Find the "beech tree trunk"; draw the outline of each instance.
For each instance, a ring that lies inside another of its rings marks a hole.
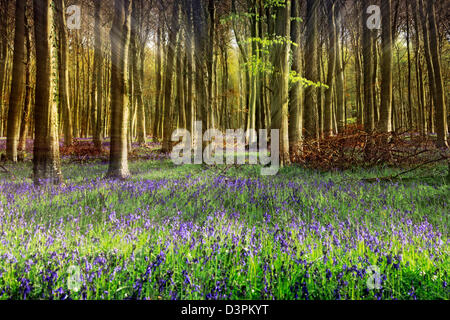
[[[6,40],[8,36],[7,19],[0,19],[0,78],[0,136],[4,135],[3,134],[3,89],[6,77],[5,70],[6,70],[7,54],[7,42]],[[6,10],[7,6],[7,0],[0,0],[0,10]]]
[[[334,1],[329,4],[328,22],[329,34],[328,64],[327,79],[327,84],[328,88],[325,93],[324,118],[324,136],[327,137],[333,134],[333,93],[335,72],[336,52],[336,35],[337,37],[335,18],[335,9],[336,3]]]
[[[94,53],[94,79],[92,83],[91,94],[92,108],[91,106],[92,114],[92,120],[93,142],[96,149],[100,150],[102,146],[102,138],[101,134],[102,130],[102,117],[103,95],[102,88],[103,90],[103,79],[102,81],[103,73],[103,66],[102,47],[101,24],[100,16],[101,2],[99,1],[95,1],[95,11],[94,15],[95,23],[94,32],[95,36]]]
[[[362,35],[363,65],[364,99],[364,128],[366,132],[372,132],[375,128],[374,112],[373,97],[373,92],[374,88],[373,77],[374,72],[373,67],[373,56],[374,52],[373,47],[373,32],[367,27],[366,22],[367,17],[366,12],[368,5],[369,1],[366,0],[362,6],[361,19],[362,17]]]
[[[447,113],[445,99],[445,95],[443,85],[441,65],[439,54],[439,37],[437,29],[435,13],[435,0],[428,0],[428,15],[430,48],[433,67],[434,75],[434,89],[435,87],[434,102],[436,111],[435,114],[435,122],[437,137],[437,146],[441,148],[448,148],[448,138]]]
[[[18,148],[18,151],[25,151],[28,134],[29,124],[33,94],[32,84],[31,82],[32,78],[31,71],[31,28],[27,21],[25,30],[26,34],[26,50],[25,77],[25,87],[26,85],[25,94],[25,100],[23,104],[22,119],[20,127],[20,136]]]
[[[272,79],[271,113],[272,123],[272,129],[276,129],[280,130],[280,166],[290,165],[289,144],[289,58],[290,44],[288,40],[290,39],[291,13],[291,5],[290,0],[286,0],[283,5],[277,8],[275,31],[276,35],[283,38],[283,40],[274,45],[272,55],[273,74]]]
[[[171,116],[172,100],[171,102],[172,90],[172,83],[175,60],[175,52],[177,35],[179,30],[179,0],[175,0],[173,6],[171,27],[169,31],[169,35],[167,53],[167,59],[165,72],[164,93],[164,133],[162,147],[162,153],[169,153],[171,150],[172,120]]]
[[[303,132],[303,91],[301,82],[296,82],[292,87],[290,91],[289,100],[289,145],[291,150],[295,152],[300,150],[302,148]],[[292,69],[298,76],[302,76],[301,38],[300,40],[301,30],[301,23],[297,20],[293,20],[291,23],[291,41],[297,44],[292,48],[293,54],[292,65]],[[297,0],[292,2],[291,14],[293,18],[300,18],[300,5]]]
[[[378,130],[381,132],[388,133],[392,131],[392,59],[393,61],[392,50],[392,35],[391,12],[391,0],[382,0],[382,43],[381,72],[381,95],[380,116],[380,120],[378,126]]]
[[[73,127],[70,96],[69,89],[69,72],[67,64],[68,60],[66,20],[64,1],[57,1],[58,25],[59,40],[60,46],[60,51],[59,60],[60,58],[59,70],[60,88],[59,86],[60,95],[59,93],[60,108],[62,115],[62,121],[64,137],[64,145],[69,146],[73,144]]]
[[[16,0],[15,11],[15,25],[14,48],[11,90],[9,99],[9,103],[7,129],[7,138],[6,151],[7,159],[13,162],[17,162],[17,153],[19,141],[20,127],[20,118],[24,85],[24,65],[25,23],[26,18],[25,11],[25,6],[26,0]]]
[[[61,0],[34,0],[34,16],[36,47],[36,60],[40,62],[36,65],[35,117],[34,121],[35,133],[33,167],[33,178],[35,184],[45,184],[47,183],[58,184],[62,182],[61,164],[59,154],[58,119],[58,106],[59,84],[57,77],[58,73],[58,51],[56,19],[56,1],[63,1]]]
[[[130,176],[128,165],[127,133],[128,127],[128,55],[130,36],[130,26],[131,0],[115,0],[114,7],[114,18],[110,34],[111,46],[111,127],[110,131],[111,135],[111,142],[110,159],[108,175],[110,177],[124,179]]]
[[[335,17],[336,29],[335,45],[336,55],[336,84],[335,88],[336,90],[337,106],[336,104],[337,114],[338,132],[342,133],[345,128],[346,123],[345,110],[344,84],[344,70],[342,52],[342,46],[340,41],[341,19],[341,15],[339,6],[338,4],[335,11],[336,19]]]
[[[318,2],[314,0],[307,0],[307,15],[305,37],[306,35],[305,61],[307,61],[305,68],[305,78],[316,83],[318,81],[317,64],[319,63],[318,56],[318,11]],[[319,129],[316,125],[316,113],[318,112],[317,99],[317,89],[313,86],[307,86],[305,90],[304,117],[305,134],[307,139],[308,138],[318,139],[319,135]]]

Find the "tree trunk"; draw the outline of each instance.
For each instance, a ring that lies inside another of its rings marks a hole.
[[[101,23],[100,17],[101,1],[95,1],[95,10],[94,17],[95,21],[94,32],[95,37],[94,42],[94,68],[93,66],[94,73],[94,77],[92,85],[91,98],[92,103],[91,114],[92,120],[93,142],[96,149],[101,151],[102,143],[102,138],[101,134],[102,128],[102,117],[103,95],[102,89],[103,65],[102,46]]]
[[[415,115],[413,110],[412,99],[412,67],[411,58],[410,41],[411,37],[410,28],[410,19],[409,6],[408,2],[412,0],[407,0],[405,1],[406,11],[406,32],[407,52],[408,74],[408,100],[409,130],[414,130],[415,128],[414,127],[415,123],[414,118]]]
[[[206,61],[207,49],[206,39],[208,34],[205,13],[205,9],[202,4],[202,0],[193,0],[193,21],[195,45],[195,78],[196,100],[196,116],[198,120],[201,120],[202,124],[202,134],[207,130],[208,123],[207,118],[208,115],[206,105],[207,107],[207,86],[205,76],[207,73]]]
[[[336,107],[337,111],[338,132],[342,133],[345,128],[346,123],[345,116],[345,108],[344,85],[344,73],[342,57],[342,51],[340,39],[341,21],[341,15],[339,5],[335,13],[336,15],[335,22],[336,20],[336,35],[335,39],[336,61],[336,89],[337,103]]]
[[[378,125],[378,129],[380,132],[389,133],[392,131],[392,67],[392,36],[391,13],[391,0],[383,0],[382,3],[382,47],[381,70],[381,95],[380,116],[380,120]]]
[[[307,9],[306,32],[305,30],[306,38],[305,61],[309,62],[305,64],[305,75],[306,79],[314,82],[318,81],[317,67],[318,61],[318,23],[317,19],[318,11],[318,2],[314,0],[307,0]],[[309,86],[305,88],[305,92],[304,115],[305,137],[308,138],[318,139],[318,129],[316,125],[317,101],[317,89],[313,86]]]
[[[162,150],[163,153],[167,153],[171,152],[171,144],[172,126],[171,111],[172,105],[171,101],[172,91],[172,82],[175,60],[175,52],[177,35],[179,30],[179,0],[175,0],[173,6],[171,27],[169,31],[169,35],[167,53],[167,57],[165,73],[164,90],[164,123],[163,127],[164,133],[163,137]]]
[[[156,81],[155,104],[155,115],[153,129],[153,136],[156,140],[159,136],[159,121],[161,109],[161,105],[160,103],[161,97],[162,75],[161,77],[162,59],[161,55],[162,53],[162,22],[163,24],[162,13],[160,9],[158,16],[159,15],[158,27],[157,31],[156,56],[155,77]]]
[[[18,148],[18,151],[25,151],[28,134],[30,115],[31,111],[32,97],[33,92],[32,88],[31,77],[32,79],[31,70],[31,32],[30,27],[27,21],[25,30],[26,34],[26,49],[27,51],[25,68],[26,68],[25,72],[26,76],[25,77],[26,81],[25,100],[23,106],[22,119],[20,129],[20,136]]]
[[[5,72],[6,68],[7,56],[7,40],[8,36],[7,19],[0,19],[0,78],[0,138],[3,134],[3,100],[4,96],[3,93],[3,89],[6,77],[6,73]],[[4,0],[0,0],[0,10],[6,10],[7,6],[7,2]]]
[[[215,17],[216,15],[215,0],[209,0],[208,5],[209,21],[209,39],[207,47],[207,59],[206,59],[208,75],[207,81],[207,85],[208,91],[207,90],[208,101],[207,108],[210,112],[209,111],[208,124],[208,128],[215,128],[214,113],[215,113],[214,106],[215,97],[214,92],[213,86],[214,72],[214,53],[215,31]]]
[[[184,8],[185,16],[185,43],[186,63],[185,67],[187,72],[186,77],[187,77],[186,108],[186,129],[192,132],[192,121],[194,112],[193,107],[193,84],[194,86],[193,69],[194,56],[193,47],[193,38],[194,36],[193,31],[192,2],[189,0],[184,0],[183,4]]]
[[[283,6],[277,8],[275,32],[277,36],[282,37],[284,40],[274,45],[272,55],[273,74],[272,79],[272,88],[271,107],[272,129],[276,129],[280,130],[280,166],[290,165],[289,144],[289,126],[288,122],[289,112],[289,59],[290,45],[289,41],[290,37],[291,13],[291,5],[290,0],[286,0]]]
[[[422,28],[424,48],[425,58],[427,66],[428,78],[430,96],[428,108],[429,112],[429,122],[428,126],[430,131],[434,133],[434,98],[436,95],[435,80],[434,71],[432,59],[431,55],[430,40],[430,35],[427,17],[425,13],[424,0],[417,0],[419,5],[419,10],[422,23]]]
[[[145,113],[142,95],[142,79],[143,71],[142,56],[145,46],[140,41],[142,22],[141,22],[138,10],[138,0],[133,0],[133,8],[131,24],[131,36],[134,42],[132,49],[132,58],[134,62],[132,66],[133,70],[133,103],[136,115],[136,131],[137,141],[139,145],[143,145],[146,143],[145,120]]]
[[[59,144],[57,114],[59,89],[57,76],[58,72],[58,46],[56,37],[57,31],[55,17],[55,1],[63,1],[61,0],[34,0],[34,16],[36,47],[36,60],[40,62],[36,64],[36,72],[35,115],[35,134],[33,168],[34,182],[36,184],[50,183],[57,184],[62,183],[62,177],[60,160],[59,155]]]
[[[334,1],[329,4],[328,22],[329,34],[328,64],[327,79],[327,84],[328,88],[325,93],[324,118],[324,136],[327,137],[333,134],[333,98],[332,100],[333,92],[333,86],[335,73],[336,51],[336,35],[337,37],[335,18],[335,9],[336,3]]]
[[[186,129],[186,113],[184,97],[185,97],[184,90],[184,83],[183,68],[184,70],[183,61],[182,47],[181,43],[182,37],[180,32],[177,48],[176,61],[176,71],[177,69],[176,76],[176,97],[175,104],[179,119],[178,124],[178,128]]]
[[[439,37],[436,23],[435,10],[435,0],[428,0],[428,15],[430,48],[433,67],[434,75],[434,83],[435,93],[434,97],[435,111],[435,122],[437,137],[437,146],[441,148],[448,148],[448,137],[447,115],[444,90],[443,85],[441,65],[439,54]]]
[[[366,14],[365,14],[369,1],[366,0],[364,5],[362,7],[361,17],[362,19],[362,36],[363,58],[364,96],[364,109],[365,113],[364,118],[364,127],[366,132],[372,132],[375,127],[374,116],[373,93],[373,48],[373,38],[372,31],[367,28],[366,23]]]
[[[123,179],[129,177],[128,160],[127,135],[128,125],[128,75],[128,55],[130,36],[130,19],[131,5],[130,0],[115,0],[114,7],[114,18],[110,34],[111,44],[111,127],[110,131],[111,135],[111,146],[108,176]]]
[[[70,146],[73,142],[73,129],[71,107],[69,97],[69,72],[67,64],[68,59],[66,22],[64,1],[56,1],[57,9],[57,18],[60,49],[60,55],[59,57],[60,61],[58,73],[60,81],[59,92],[60,111],[62,114],[62,119],[64,138],[64,146]]]
[[[14,48],[13,64],[11,90],[9,101],[7,129],[7,140],[6,151],[7,159],[14,162],[17,162],[17,149],[19,141],[20,127],[20,117],[24,84],[24,60],[25,22],[26,18],[25,11],[25,0],[16,0],[15,13],[15,25]]]
[[[302,147],[303,131],[303,104],[302,87],[301,82],[297,82],[291,87],[289,98],[289,113],[290,117],[289,126],[289,145],[291,150],[295,152],[299,151]],[[302,76],[301,38],[300,40],[301,30],[301,23],[294,19],[291,23],[291,41],[297,44],[292,48],[293,54],[292,70],[298,76]],[[300,18],[300,4],[296,1],[292,1],[291,15],[295,18]]]

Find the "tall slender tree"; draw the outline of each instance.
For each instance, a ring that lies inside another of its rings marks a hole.
[[[448,137],[447,114],[442,75],[442,71],[439,50],[439,37],[437,28],[435,8],[436,0],[428,0],[428,13],[429,33],[430,49],[434,75],[434,80],[433,78],[435,92],[434,93],[434,102],[436,110],[435,117],[435,121],[437,136],[437,146],[443,148],[448,148]]]
[[[102,36],[100,15],[101,1],[95,1],[94,20],[95,18],[94,35],[95,38],[94,43],[94,64],[93,68],[95,77],[92,83],[91,94],[92,107],[91,108],[92,112],[91,117],[94,144],[97,149],[101,149],[102,143],[102,119],[103,97],[103,71]]]
[[[275,32],[278,39],[273,48],[272,57],[273,72],[272,81],[271,111],[272,125],[272,129],[276,129],[280,130],[280,166],[290,165],[289,144],[289,63],[290,41],[291,11],[291,0],[286,0],[275,9],[276,13]]]
[[[171,115],[172,102],[171,98],[172,94],[172,86],[173,74],[175,63],[175,57],[176,41],[180,26],[179,25],[179,0],[175,0],[173,4],[172,17],[171,26],[169,30],[168,46],[167,51],[167,59],[165,72],[164,91],[164,133],[162,147],[162,152],[167,153],[171,151],[172,120]]]
[[[24,99],[22,115],[22,119],[20,125],[20,136],[19,140],[18,151],[23,151],[25,150],[28,133],[30,118],[31,109],[33,101],[32,74],[31,70],[32,66],[31,43],[32,39],[31,32],[31,26],[27,17],[25,32],[26,44],[26,51],[25,74],[25,95]]]
[[[382,0],[382,31],[381,35],[382,39],[381,74],[381,95],[380,116],[380,120],[378,124],[378,130],[382,132],[388,133],[392,131],[392,96],[393,92],[392,87],[392,58],[393,60],[392,51],[392,25],[391,0]]]
[[[335,87],[336,91],[336,106],[337,114],[338,132],[342,133],[345,128],[346,124],[345,109],[345,98],[344,77],[343,50],[343,46],[340,40],[340,36],[342,27],[341,7],[338,2],[336,6],[335,14],[336,32],[335,42],[336,54],[336,83]]]
[[[290,116],[289,123],[289,145],[291,150],[296,151],[302,148],[303,132],[303,91],[301,82],[297,82],[292,85],[289,96],[289,112]],[[291,16],[292,14],[291,31],[291,39],[295,44],[292,48],[292,71],[294,71],[296,75],[302,75],[301,37],[300,7],[300,3],[297,1],[292,1]]]
[[[314,0],[307,0],[306,3],[306,27],[305,34],[306,40],[305,57],[305,61],[308,61],[305,66],[305,78],[314,82],[318,82],[319,75],[317,71],[317,66],[319,62],[318,55],[318,8],[319,2]],[[317,89],[313,86],[307,86],[305,90],[304,117],[305,134],[307,138],[318,138],[319,134],[319,129],[316,123],[318,120],[318,112]]]
[[[59,100],[62,117],[62,121],[64,137],[64,145],[69,146],[73,144],[73,124],[71,108],[71,103],[69,91],[69,76],[68,59],[67,38],[67,30],[64,1],[57,1],[56,3],[58,30],[60,47],[59,56],[59,76],[60,82],[59,91]]]
[[[374,85],[373,79],[374,69],[373,58],[374,52],[373,43],[373,31],[369,29],[366,23],[367,17],[366,10],[370,4],[370,0],[366,0],[361,4],[362,34],[362,50],[363,54],[364,96],[364,127],[367,132],[372,132],[375,128],[375,120],[373,99]]]
[[[36,61],[38,61],[36,68],[35,116],[34,121],[35,133],[33,167],[34,184],[40,184],[47,183],[58,184],[62,182],[61,164],[59,154],[58,116],[58,99],[59,93],[58,70],[58,52],[59,48],[57,40],[56,5],[56,1],[63,1],[61,0],[34,0],[34,16],[36,47]]]
[[[114,5],[114,18],[110,34],[111,48],[111,126],[110,130],[111,136],[111,146],[108,176],[116,178],[124,179],[130,176],[128,165],[128,148],[127,143],[128,121],[128,55],[130,36],[130,23],[131,5],[133,0],[115,0]]]
[[[336,1],[330,1],[328,7],[328,22],[329,34],[328,65],[327,84],[328,88],[325,94],[324,117],[324,136],[327,137],[333,134],[333,127],[332,123],[333,119],[333,93],[335,72],[336,60],[336,39],[337,35],[335,19],[335,13]]]
[[[6,152],[8,160],[15,162],[17,161],[17,154],[19,141],[20,127],[20,118],[22,103],[22,98],[24,86],[24,64],[25,52],[24,48],[25,40],[25,27],[26,13],[25,8],[26,0],[16,0],[15,11],[15,25],[14,48],[13,65],[11,91],[9,99],[8,119],[7,128],[7,139]]]

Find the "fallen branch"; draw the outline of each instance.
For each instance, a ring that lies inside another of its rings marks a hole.
[[[440,162],[445,160],[449,160],[449,156],[442,156],[441,158],[427,161],[408,170],[398,173],[398,174],[380,178],[373,178],[363,179],[364,182],[369,182],[388,181],[392,181],[397,179],[401,176],[408,173],[412,172],[425,166],[434,163]]]

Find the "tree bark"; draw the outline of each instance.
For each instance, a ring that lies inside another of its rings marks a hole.
[[[127,130],[128,130],[128,74],[128,55],[130,36],[130,24],[131,0],[115,0],[114,7],[114,18],[110,34],[111,44],[111,127],[110,131],[111,135],[111,142],[110,159],[108,175],[110,177],[124,179],[130,176],[128,165]]]
[[[101,151],[102,143],[102,118],[103,96],[102,88],[103,90],[103,66],[102,45],[101,22],[100,17],[101,1],[95,1],[95,8],[94,17],[95,21],[94,32],[95,37],[94,42],[94,78],[91,90],[92,112],[91,116],[92,118],[93,142],[96,149]]]
[[[64,138],[64,146],[70,146],[73,142],[73,128],[70,96],[69,91],[69,72],[67,63],[68,59],[66,22],[64,1],[56,1],[58,18],[57,16],[60,49],[60,53],[59,57],[60,61],[58,73],[59,73],[60,84],[59,89],[60,93],[59,94],[60,110],[62,114],[62,119]]]
[[[7,40],[8,36],[7,19],[0,19],[0,136],[4,135],[3,134],[3,99],[4,97],[3,93],[3,89],[6,77],[5,70],[6,70],[7,54]],[[7,6],[7,1],[3,0],[0,0],[0,10],[6,10]]]
[[[372,132],[375,128],[374,114],[373,95],[373,72],[374,74],[373,65],[373,38],[372,31],[367,28],[366,23],[366,15],[365,13],[368,6],[369,1],[366,0],[362,8],[361,16],[362,20],[362,36],[363,58],[364,103],[364,128],[366,132]]]
[[[318,79],[317,69],[318,59],[317,53],[318,51],[318,22],[317,17],[318,13],[318,2],[314,0],[307,0],[307,15],[305,37],[306,35],[305,61],[308,61],[305,66],[305,78],[316,83]],[[313,86],[309,86],[305,88],[304,116],[305,138],[309,138],[318,139],[319,135],[318,130],[319,129],[316,125],[317,101],[317,89]]]
[[[301,152],[303,136],[303,92],[301,82],[297,82],[291,87],[289,98],[289,113],[290,117],[289,126],[289,145],[291,150],[295,152],[300,150]],[[292,48],[293,54],[292,69],[298,76],[302,75],[301,39],[301,23],[294,19],[291,23],[291,41],[297,44]],[[292,1],[291,15],[295,18],[300,18],[300,4],[296,1]]]
[[[28,134],[30,115],[31,112],[32,96],[33,93],[31,79],[32,78],[31,71],[31,33],[30,26],[27,21],[25,30],[26,34],[26,52],[25,77],[26,81],[25,86],[26,86],[25,93],[25,100],[23,106],[22,119],[20,129],[20,137],[18,147],[18,151],[25,151]]]
[[[335,74],[336,50],[336,36],[335,9],[336,3],[334,1],[329,4],[328,22],[329,34],[328,64],[327,79],[327,84],[328,88],[325,93],[324,118],[324,136],[328,137],[333,134],[333,98],[332,100],[333,92],[333,87]]]
[[[340,41],[341,19],[341,15],[339,5],[335,11],[336,19],[335,17],[336,27],[335,47],[336,53],[336,89],[337,103],[336,107],[337,111],[338,132],[342,133],[345,128],[346,123],[345,110],[344,84],[344,70],[342,58],[342,46]]]
[[[428,0],[428,21],[430,30],[429,31],[430,48],[433,67],[434,75],[434,86],[435,90],[434,101],[436,111],[435,114],[435,122],[437,137],[437,146],[441,148],[448,148],[448,137],[447,114],[443,84],[442,76],[441,63],[439,55],[439,37],[436,23],[435,8],[436,0]]]
[[[155,77],[156,81],[155,106],[155,114],[153,130],[153,136],[156,140],[159,136],[159,128],[160,124],[159,122],[161,109],[162,107],[160,103],[161,99],[162,75],[161,77],[162,61],[162,22],[163,24],[162,13],[160,9],[159,14],[159,19],[157,32],[156,55]]]
[[[19,141],[20,127],[20,117],[24,84],[24,60],[25,56],[24,52],[25,36],[25,22],[26,18],[25,11],[25,0],[16,0],[15,13],[15,25],[14,48],[11,90],[9,99],[9,103],[7,129],[7,138],[6,153],[7,159],[13,162],[17,162],[17,149]]]
[[[33,177],[34,183],[38,185],[47,183],[58,184],[62,182],[62,177],[59,153],[58,122],[57,123],[58,107],[59,84],[57,79],[58,69],[58,56],[57,31],[55,18],[56,14],[55,9],[55,1],[63,1],[61,0],[34,0],[34,16],[36,47],[36,61],[38,61],[36,68],[35,118],[35,134],[33,168]]]
[[[171,116],[172,100],[171,102],[172,90],[172,83],[175,60],[175,52],[177,35],[179,30],[179,0],[175,0],[173,6],[171,27],[169,31],[169,35],[167,53],[167,59],[165,72],[164,91],[164,123],[163,127],[164,131],[162,147],[162,152],[167,153],[171,152],[172,119]]]
[[[280,43],[276,43],[273,48],[272,57],[273,72],[272,79],[271,115],[272,121],[272,129],[276,129],[280,130],[280,166],[290,165],[289,144],[289,122],[288,118],[289,112],[289,59],[290,45],[289,41],[290,37],[291,15],[291,5],[290,0],[286,0],[283,6],[277,8],[275,27],[275,34],[282,39]]]
[[[391,12],[391,0],[382,0],[382,47],[381,70],[381,95],[380,116],[380,120],[378,125],[378,129],[380,132],[389,133],[392,131],[392,68],[392,62],[393,58],[392,53],[392,35]]]

